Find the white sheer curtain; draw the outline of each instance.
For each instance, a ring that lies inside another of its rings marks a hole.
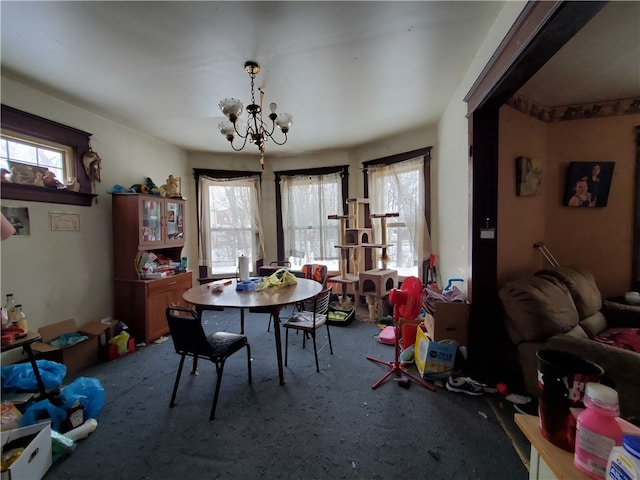
[[[200,224],[199,265],[206,265],[211,274],[235,274],[238,256],[243,255],[248,257],[252,272],[255,268],[256,261],[264,257],[263,233],[259,209],[261,194],[259,176],[228,179],[216,179],[201,175],[199,179],[199,220]]]
[[[399,275],[404,276],[412,275],[421,278],[421,262],[430,255],[431,245],[430,234],[427,227],[425,211],[424,161],[423,156],[389,165],[371,165],[367,167],[370,210],[371,214],[399,213],[399,217],[391,217],[387,219],[387,243],[393,246],[387,250],[388,259],[386,267],[398,270]],[[373,235],[376,242],[381,242],[381,220],[372,220]],[[373,268],[381,268],[380,262]]]
[[[339,242],[339,231],[340,223],[336,220],[329,220],[328,215],[342,214],[342,181],[340,172],[331,174],[313,175],[286,176],[281,179],[281,206],[283,222],[285,256],[289,258],[294,268],[299,267],[305,263],[319,262],[327,265],[329,270],[338,270],[338,257],[339,251],[335,247]]]

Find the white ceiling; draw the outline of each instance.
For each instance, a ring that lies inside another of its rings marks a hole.
[[[282,147],[267,146],[270,155],[355,146],[417,127],[436,123],[504,3],[483,1],[343,2],[207,2],[21,2],[1,1],[1,59],[2,73],[185,149],[229,153],[231,149],[216,127],[223,118],[217,104],[223,97],[236,97],[248,105],[250,98],[250,80],[243,67],[246,60],[255,60],[263,67],[255,83],[265,91],[265,104],[276,101],[280,110],[295,116],[288,143]],[[617,2],[606,7],[593,22],[593,31],[586,36],[587,46],[566,47],[566,56],[557,55],[522,89],[522,93],[546,106],[608,99],[593,97],[614,94],[614,99],[640,96],[639,65],[640,2]],[[608,11],[610,17],[601,25],[596,21]],[[611,28],[611,21],[622,24]]]

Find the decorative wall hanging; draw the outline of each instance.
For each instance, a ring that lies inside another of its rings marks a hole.
[[[2,213],[14,228],[16,232],[12,235],[19,236],[30,236],[30,225],[29,212],[27,207],[10,207],[2,206],[1,209]]]
[[[615,162],[571,162],[568,169],[567,180],[564,197],[563,205],[573,207],[606,207],[614,169]]]
[[[80,231],[80,215],[76,213],[49,212],[50,228],[51,231]]]
[[[539,159],[532,159],[524,156],[516,157],[516,192],[517,196],[528,196],[537,195],[540,191],[542,172],[542,170]]]

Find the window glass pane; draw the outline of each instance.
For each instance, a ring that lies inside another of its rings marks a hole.
[[[285,235],[285,253],[295,270],[304,264],[317,262],[326,264],[329,270],[335,271],[339,269],[338,263],[339,249],[334,248],[340,240],[339,222],[335,220],[329,220],[327,216],[341,213],[342,197],[341,178],[339,174],[292,177],[283,179],[282,186],[283,218],[283,228]]]
[[[400,276],[416,276],[420,278],[419,272],[422,261],[422,251],[426,226],[426,221],[424,217],[424,202],[420,201],[424,198],[423,165],[422,159],[381,166],[371,167],[369,173],[369,188],[371,204],[371,212],[376,214],[389,213],[398,213],[399,217],[388,218],[387,226],[387,243],[391,245],[387,250],[387,268],[397,270]],[[381,223],[372,223],[373,229],[381,229]],[[382,268],[382,259],[378,257],[376,268]]]
[[[256,233],[253,228],[251,205],[252,187],[246,186],[229,185],[222,181],[220,185],[210,186],[208,190],[210,215],[211,255],[211,261],[213,272],[235,274],[239,255],[243,255],[249,258],[251,272],[256,261],[254,249]]]
[[[19,182],[24,183],[31,183],[40,181],[38,174],[46,173],[47,170],[53,173],[57,181],[63,185],[67,177],[73,176],[70,169],[67,168],[67,162],[71,162],[71,150],[48,148],[38,143],[32,143],[27,140],[20,141],[7,137],[2,137],[2,150],[0,150],[1,161],[0,166],[10,172],[12,172],[12,168],[17,167]],[[69,175],[66,174],[68,169]]]
[[[37,164],[36,154],[36,150],[34,147],[15,142],[9,142],[9,159],[26,163],[33,164]]]

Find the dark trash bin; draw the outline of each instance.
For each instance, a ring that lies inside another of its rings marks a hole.
[[[565,352],[550,350],[541,350],[537,352],[538,366],[539,411],[542,435],[553,444],[569,452],[574,453],[576,426],[576,417],[579,411],[574,414],[570,409],[581,409],[585,408],[582,402],[587,382],[595,382],[599,383],[604,371],[599,365]]]

